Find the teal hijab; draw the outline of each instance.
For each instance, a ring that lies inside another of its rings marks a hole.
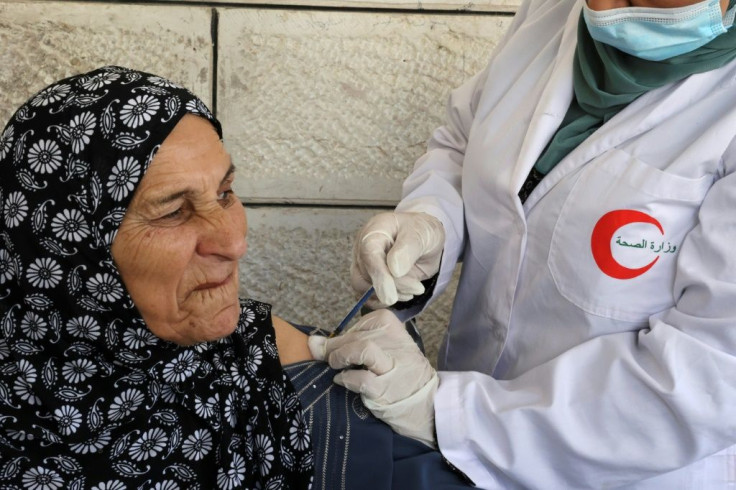
[[[590,35],[581,13],[578,25],[578,41],[573,68],[574,97],[560,127],[534,166],[539,173],[546,174],[561,160],[588,137],[630,103],[648,91],[683,79],[690,75],[709,71],[721,67],[736,58],[736,28],[731,28],[704,46],[692,52],[662,61],[649,61],[634,57],[593,39]],[[736,5],[736,0],[730,0],[728,9]]]

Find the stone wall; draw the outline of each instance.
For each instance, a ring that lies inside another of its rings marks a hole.
[[[0,127],[29,95],[55,80],[104,65],[122,65],[162,75],[190,88],[212,107],[224,125],[225,143],[238,169],[236,191],[248,209],[250,247],[241,267],[242,294],[274,304],[274,312],[293,322],[333,328],[354,302],[348,280],[353,233],[372,215],[392,208],[399,198],[402,181],[422,153],[431,131],[443,121],[446,99],[451,89],[482,68],[506,29],[520,0],[425,0],[414,2],[395,0],[313,0],[106,2],[29,1],[0,0]],[[451,289],[417,320],[433,361],[451,307]]]

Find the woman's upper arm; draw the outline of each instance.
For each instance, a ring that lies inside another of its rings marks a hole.
[[[308,336],[280,317],[274,316],[272,318],[274,329],[276,333],[276,343],[280,359],[282,365],[290,364],[301,361],[314,360],[308,347],[307,342]]]

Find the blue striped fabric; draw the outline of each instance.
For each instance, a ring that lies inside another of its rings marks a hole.
[[[448,490],[473,488],[446,463],[440,453],[412,439],[394,433],[389,426],[374,417],[364,406],[359,396],[332,382],[338,371],[331,369],[325,362],[307,361],[289,365],[284,368],[298,394],[311,430],[315,461],[314,490],[380,490],[384,489],[419,490],[437,489]],[[303,331],[310,332],[309,327],[296,327]]]

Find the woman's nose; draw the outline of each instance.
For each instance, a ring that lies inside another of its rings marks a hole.
[[[209,216],[207,220],[202,220],[203,225],[197,247],[197,252],[202,256],[217,255],[230,260],[238,260],[245,254],[247,247],[247,223],[244,208],[238,202],[237,209],[225,208],[215,212],[216,216]]]

